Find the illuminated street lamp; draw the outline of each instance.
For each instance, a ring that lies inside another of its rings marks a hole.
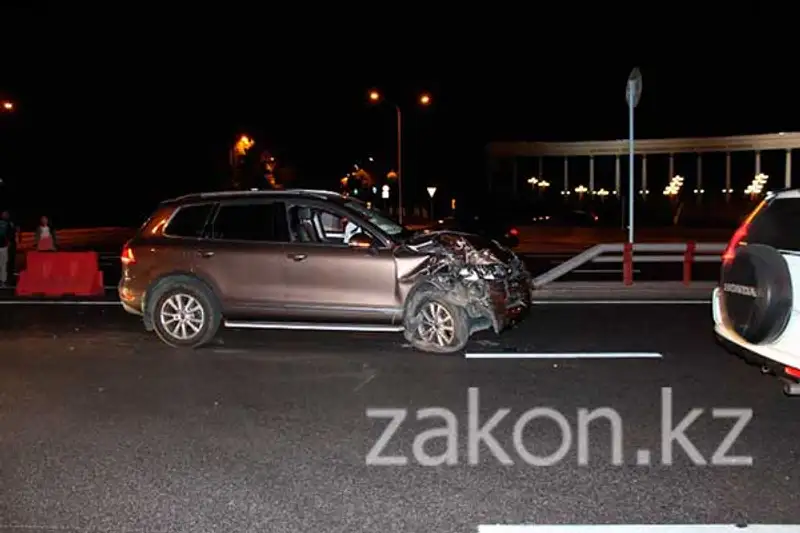
[[[3,100],[1,105],[2,111],[7,112],[13,112],[15,108],[14,103],[10,101],[6,100]]]
[[[584,194],[588,191],[588,188],[582,185],[580,185],[573,190],[579,195],[579,199],[582,199]]]
[[[684,178],[679,175],[675,175],[671,180],[664,190],[662,195],[669,197],[674,200],[679,196],[682,185],[683,187]]]
[[[749,195],[753,199],[758,195],[762,194],[764,187],[767,182],[769,177],[763,173],[759,173],[759,174],[755,176],[750,185],[746,188],[744,192]]]
[[[402,225],[403,217],[402,180],[402,114],[400,106],[395,103],[392,103],[396,110],[397,134],[397,169],[396,173],[398,192],[398,220]],[[376,104],[383,100],[383,95],[377,90],[373,89],[369,93],[368,97],[371,102]],[[430,105],[432,101],[431,95],[424,93],[419,98],[419,103],[424,106]]]
[[[241,155],[245,155],[250,148],[254,145],[254,140],[246,135],[242,135],[237,141],[234,147],[236,154]]]

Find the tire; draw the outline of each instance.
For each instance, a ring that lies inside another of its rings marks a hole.
[[[722,292],[721,302],[727,325],[741,337],[752,344],[768,344],[778,339],[786,329],[793,308],[793,291],[790,270],[783,256],[775,249],[768,246],[754,244],[740,247],[730,264],[723,267],[721,288]]]
[[[217,333],[221,322],[221,314],[220,307],[211,290],[199,280],[181,276],[163,281],[153,293],[152,320],[156,334],[165,343],[173,347],[188,348],[199,348],[209,343]],[[183,315],[182,325],[176,324],[174,319],[181,305],[190,312]]]
[[[459,352],[464,349],[469,339],[469,320],[464,309],[448,300],[441,291],[429,290],[420,290],[410,301],[404,320],[404,335],[407,341],[416,349],[426,353],[443,354],[449,354]],[[438,313],[440,321],[440,336],[425,337],[430,330],[429,319]]]

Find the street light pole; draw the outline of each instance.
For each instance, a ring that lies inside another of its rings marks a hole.
[[[403,211],[402,188],[402,113],[399,105],[395,104],[397,119],[397,173],[398,195],[398,221],[402,226],[403,220]]]
[[[398,193],[398,220],[402,225],[403,219],[402,175],[402,114],[401,107],[395,102],[391,102],[394,106],[396,111],[397,141],[397,169],[396,173]],[[377,103],[383,99],[381,93],[376,90],[372,90],[369,94],[370,101]],[[431,95],[424,93],[419,96],[419,103],[423,106],[427,106],[431,104]]]

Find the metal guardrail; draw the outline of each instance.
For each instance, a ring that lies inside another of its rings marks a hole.
[[[560,278],[572,271],[588,263],[623,263],[630,273],[633,263],[640,262],[662,263],[671,262],[679,262],[684,263],[684,284],[689,282],[691,265],[696,262],[720,262],[722,254],[726,247],[726,243],[645,243],[629,245],[624,243],[597,244],[592,247],[536,277],[533,281],[535,288],[539,288]],[[603,255],[614,253],[618,255]]]

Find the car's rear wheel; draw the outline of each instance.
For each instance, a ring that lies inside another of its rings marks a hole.
[[[469,337],[469,328],[468,319],[463,308],[449,301],[440,294],[433,292],[423,292],[414,298],[413,307],[406,316],[404,333],[407,340],[417,349],[424,352],[445,354],[461,351],[467,344]]]
[[[171,346],[196,348],[205,345],[216,335],[221,319],[219,310],[210,291],[199,282],[192,280],[176,280],[167,282],[156,296],[152,317],[156,333],[162,341]]]

